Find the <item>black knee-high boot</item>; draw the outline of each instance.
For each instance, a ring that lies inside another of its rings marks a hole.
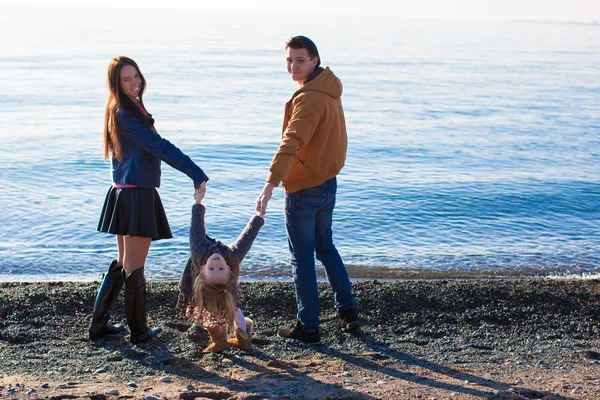
[[[109,322],[110,314],[110,309],[121,290],[123,285],[122,266],[117,265],[117,260],[113,260],[107,272],[104,276],[102,283],[97,295],[93,310],[92,321],[89,328],[89,339],[94,340],[101,339],[104,335],[117,333],[123,330],[123,325],[114,325]]]
[[[125,284],[125,301],[126,317],[130,331],[130,343],[139,343],[156,336],[163,330],[161,328],[149,329],[146,320],[147,316],[146,303],[146,288],[144,274],[144,266],[127,275],[124,270],[123,273]]]

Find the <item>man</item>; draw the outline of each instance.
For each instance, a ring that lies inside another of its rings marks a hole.
[[[320,308],[316,274],[314,253],[324,266],[332,289],[342,331],[355,331],[360,325],[348,275],[342,260],[332,240],[332,216],[335,204],[337,185],[336,177],[344,165],[346,155],[347,139],[344,115],[341,100],[342,84],[329,68],[320,68],[320,59],[316,45],[308,37],[296,36],[287,41],[285,47],[287,71],[300,86],[286,105],[281,143],[273,158],[263,190],[256,200],[256,210],[264,215],[274,187],[282,183],[285,190],[285,221],[289,248],[291,253],[298,312],[295,327],[279,329],[280,336],[310,343],[320,343],[319,324]]]

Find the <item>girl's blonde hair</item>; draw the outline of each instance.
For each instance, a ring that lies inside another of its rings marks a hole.
[[[219,319],[223,311],[229,328],[233,327],[235,314],[238,307],[238,291],[239,269],[239,261],[233,259],[235,256],[225,256],[225,260],[230,268],[228,278],[226,284],[208,282],[204,273],[206,264],[202,265],[194,281],[193,290],[194,292],[192,300],[200,312],[205,309],[212,315]]]

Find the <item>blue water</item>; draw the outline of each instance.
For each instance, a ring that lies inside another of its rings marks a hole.
[[[102,160],[102,126],[106,97],[105,73],[110,58],[127,54],[138,62],[149,83],[144,102],[157,121],[157,130],[194,159],[210,177],[206,199],[208,234],[227,242],[234,241],[250,217],[280,137],[283,106],[297,86],[285,72],[283,45],[288,37],[303,33],[316,41],[324,62],[342,79],[349,141],[347,164],[340,176],[334,233],[341,255],[357,276],[368,277],[376,270],[463,272],[475,276],[488,272],[510,275],[599,272],[600,263],[600,26],[580,24],[414,20],[336,16],[226,13],[190,11],[82,10],[3,9],[0,18],[0,280],[60,279],[97,280],[117,251],[113,236],[96,232],[97,221],[110,180],[108,163]],[[175,238],[153,243],[145,270],[151,279],[176,280],[185,264],[193,186],[188,178],[163,163],[162,198]],[[289,277],[289,260],[282,213],[283,190],[276,189],[268,211],[266,224],[242,266],[250,279]]]

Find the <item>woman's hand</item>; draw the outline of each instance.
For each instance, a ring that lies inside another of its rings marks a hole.
[[[204,181],[197,187],[194,193],[194,197],[196,204],[201,204],[201,202],[205,195],[206,191],[206,181]]]

